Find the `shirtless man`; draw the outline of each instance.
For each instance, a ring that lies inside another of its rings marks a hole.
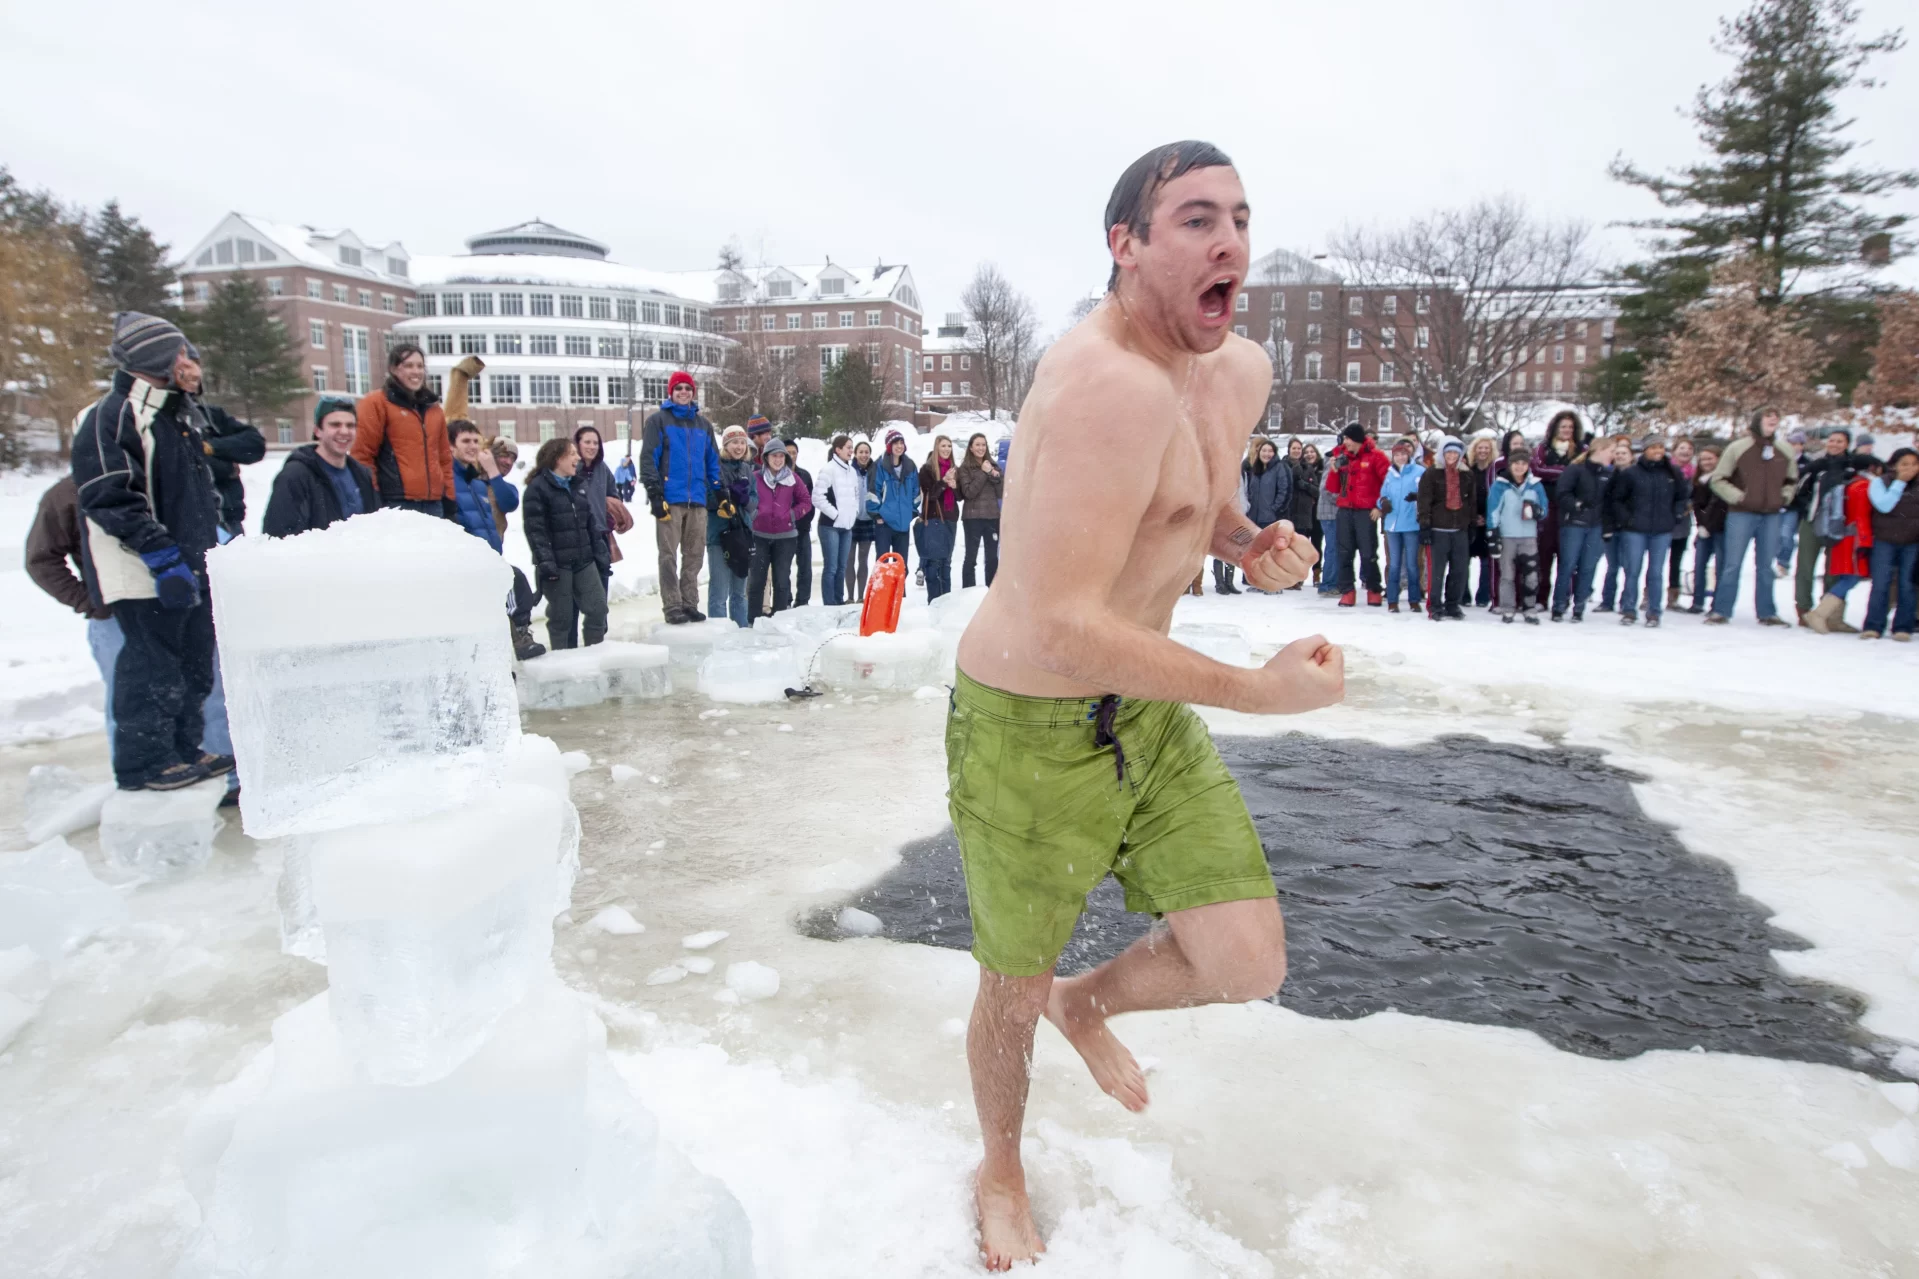
[[[1343,654],[1320,636],[1295,641],[1257,670],[1226,666],[1168,639],[1174,605],[1206,555],[1243,567],[1254,587],[1279,592],[1306,578],[1316,553],[1284,520],[1262,531],[1238,512],[1239,462],[1267,400],[1273,369],[1260,347],[1231,333],[1235,298],[1249,266],[1248,203],[1230,160],[1211,146],[1190,140],[1150,151],[1122,174],[1105,214],[1113,270],[1106,299],[1044,356],[1020,415],[1018,481],[1006,495],[1001,572],[962,640],[947,735],[951,813],[961,846],[981,976],[968,1034],[968,1057],[986,1152],[975,1185],[982,1254],[989,1270],[1004,1270],[1045,1250],[1032,1219],[1019,1152],[1036,1021],[1045,1015],[1079,1051],[1099,1086],[1132,1111],[1148,1104],[1142,1071],[1106,1025],[1118,1013],[1267,998],[1285,978],[1284,928],[1261,845],[1237,786],[1188,702],[1269,715],[1322,708],[1343,696]],[[1110,872],[1124,885],[1128,908],[1162,916],[1165,925],[1093,972],[1055,982],[1052,971],[1091,889]]]

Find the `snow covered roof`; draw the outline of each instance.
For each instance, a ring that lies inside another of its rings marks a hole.
[[[469,254],[527,254],[591,258],[605,261],[610,249],[602,242],[564,229],[536,218],[513,226],[479,234],[465,241]]]
[[[280,266],[300,265],[379,282],[405,285],[410,283],[409,254],[398,240],[379,245],[365,240],[350,229],[324,229],[302,224],[290,224],[232,211],[183,256],[181,270],[269,269]]]
[[[1327,267],[1301,254],[1282,249],[1274,249],[1251,263],[1247,284],[1275,286],[1309,284],[1340,285],[1344,283],[1341,276]]]
[[[698,297],[684,289],[683,273],[652,271],[587,257],[527,252],[418,257],[412,260],[412,273],[417,287],[426,288],[452,284],[518,284],[648,293],[679,300],[698,301]]]
[[[673,273],[681,282],[676,286],[683,295],[718,305],[752,302],[766,304],[892,300],[917,312],[921,304],[908,266],[879,264],[869,269],[830,262],[794,266],[776,265]]]

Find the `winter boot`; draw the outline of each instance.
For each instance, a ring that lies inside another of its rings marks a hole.
[[[687,623],[700,623],[707,621],[707,615],[699,611],[695,608],[690,607],[683,610]]]
[[[1352,591],[1347,591],[1339,597],[1338,606],[1343,607],[1354,607],[1356,604],[1356,592]]]
[[[1627,610],[1620,612],[1618,616],[1619,624],[1623,626],[1630,626],[1636,623],[1637,619],[1637,614],[1633,611]]]
[[[1668,610],[1678,607],[1680,599],[1681,591],[1679,587],[1675,586],[1668,587],[1666,606]]]
[[[1539,625],[1539,619],[1535,613],[1528,612],[1523,615],[1524,623],[1530,625]]]
[[[1844,605],[1843,597],[1828,593],[1809,611],[1801,617],[1803,624],[1817,633],[1822,634],[1832,633],[1832,622]]]
[[[529,627],[514,627],[511,631],[512,646],[516,660],[525,661],[546,654],[546,646],[534,639]]]
[[[1376,607],[1381,605],[1383,601],[1383,596],[1380,592],[1368,590],[1367,595],[1367,602],[1368,606]]]
[[[1397,614],[1401,611],[1399,604],[1395,602],[1388,605],[1387,608],[1389,613],[1393,614]]]
[[[1556,609],[1551,612],[1550,620],[1555,623],[1563,623],[1565,619],[1565,611],[1562,609]]]
[[[1790,625],[1777,616],[1759,618],[1759,625],[1767,627],[1790,628]]]
[[[1660,624],[1660,615],[1648,613],[1644,623],[1647,628],[1657,628]]]

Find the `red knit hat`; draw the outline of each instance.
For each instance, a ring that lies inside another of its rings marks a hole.
[[[677,388],[683,384],[691,389],[697,390],[697,384],[694,378],[683,370],[673,372],[668,381],[668,392],[669,398]]]

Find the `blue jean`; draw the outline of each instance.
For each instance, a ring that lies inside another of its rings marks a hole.
[[[1775,563],[1782,569],[1790,569],[1794,567],[1800,516],[1795,512],[1789,509],[1779,512],[1778,517],[1779,524],[1779,540]]]
[[[1338,595],[1338,552],[1337,521],[1333,519],[1322,520],[1323,546],[1321,554],[1321,578],[1318,592],[1323,595]]]
[[[111,759],[116,732],[113,704],[116,665],[125,641],[117,619],[89,619],[87,626],[89,649],[100,671],[105,689],[105,728]],[[213,754],[230,755],[233,750],[227,718],[223,682],[216,651],[213,669],[213,686],[203,703],[202,750]],[[229,775],[228,790],[238,789],[238,772]]]
[[[707,612],[711,618],[728,618],[741,628],[750,627],[752,618],[747,605],[747,578],[743,575],[733,575],[720,544],[710,542],[707,547],[708,582],[707,589]]]
[[[1707,596],[1708,567],[1717,561],[1723,566],[1723,534],[1702,533],[1696,536],[1694,543],[1693,574],[1693,609],[1703,609]]]
[[[1898,597],[1891,632],[1909,634],[1914,630],[1916,608],[1919,604],[1919,582],[1915,582],[1915,568],[1919,566],[1919,543],[1902,545],[1879,541],[1872,546],[1870,556],[1872,586],[1864,629],[1885,635],[1891,590],[1896,586]]]
[[[1594,577],[1604,544],[1601,530],[1596,526],[1562,525],[1559,530],[1559,569],[1555,583],[1552,610],[1556,614],[1563,614],[1570,607],[1577,613],[1583,613],[1593,589]]]
[[[1825,592],[1837,596],[1842,599],[1846,598],[1853,586],[1865,579],[1858,575],[1850,574],[1828,575],[1825,581]]]
[[[910,542],[910,529],[896,529],[875,523],[874,532],[874,560],[888,553],[898,554],[910,569],[911,558],[908,550]]]
[[[845,585],[853,544],[853,532],[851,528],[841,529],[828,522],[822,521],[818,529],[822,557],[821,588],[823,602],[831,607],[846,604]]]
[[[951,555],[955,544],[957,529],[956,523],[944,520],[921,521],[916,528],[928,602],[930,603],[951,591]]]
[[[1777,513],[1762,514],[1732,510],[1726,517],[1719,575],[1712,606],[1713,614],[1729,619],[1736,602],[1744,561],[1749,549],[1756,549],[1754,602],[1757,616],[1762,619],[1776,616],[1774,593],[1775,576],[1768,570],[1777,558],[1777,541],[1780,525]]]
[[[1601,556],[1604,566],[1599,570],[1600,608],[1608,611],[1615,607],[1623,566],[1624,549],[1618,535],[1602,538]]]
[[[1493,599],[1493,584],[1495,573],[1495,565],[1492,556],[1480,556],[1477,561],[1479,567],[1474,595],[1474,602],[1477,607],[1489,607]]]
[[[1407,585],[1408,604],[1416,608],[1421,606],[1423,598],[1422,558],[1419,532],[1415,530],[1407,532],[1387,532],[1386,600],[1390,606],[1398,603],[1400,583],[1403,577]]]
[[[1615,542],[1619,544],[1624,566],[1624,581],[1619,600],[1619,608],[1622,613],[1630,614],[1638,611],[1642,574],[1645,580],[1645,612],[1649,618],[1661,616],[1665,588],[1664,571],[1670,552],[1672,533],[1651,534],[1623,531],[1615,535]]]

